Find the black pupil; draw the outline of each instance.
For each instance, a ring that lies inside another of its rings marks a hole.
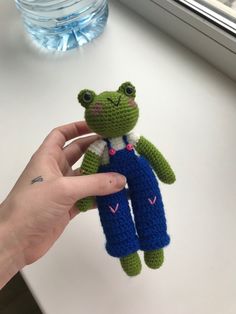
[[[126,89],[126,93],[129,95],[131,95],[133,92],[133,88],[131,87],[127,87]]]
[[[88,92],[85,93],[83,99],[84,97],[84,101],[90,101],[92,97],[90,93]]]

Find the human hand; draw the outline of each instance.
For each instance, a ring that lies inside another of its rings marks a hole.
[[[76,139],[65,147],[67,141],[90,132],[85,122],[78,122],[56,128],[48,135],[42,144],[32,157],[25,169],[6,199],[0,206],[0,230],[2,225],[11,236],[17,247],[17,254],[20,255],[20,268],[35,261],[45,254],[61,234],[69,222],[78,212],[78,208],[74,205],[77,200],[90,196],[114,193],[124,188],[126,182],[125,177],[115,173],[109,173],[79,176],[77,172],[72,169],[73,164],[80,158],[88,146],[99,137],[95,135],[91,135],[83,138]]]

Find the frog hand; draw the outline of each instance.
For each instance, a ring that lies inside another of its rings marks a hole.
[[[161,163],[156,163],[158,164],[154,165],[154,169],[157,175],[162,182],[168,184],[173,184],[176,180],[175,174],[174,173],[170,166],[166,161],[165,163],[159,164]]]

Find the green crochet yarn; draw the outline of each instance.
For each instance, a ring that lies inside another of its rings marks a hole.
[[[175,175],[169,164],[163,156],[155,146],[145,138],[141,136],[136,146],[135,147],[138,153],[143,156],[149,161],[157,175],[159,179],[163,182],[168,184],[172,184],[176,180]]]
[[[141,271],[141,269],[142,267],[140,258],[137,252],[136,252],[127,256],[120,258],[120,262],[123,269],[128,276],[134,276],[138,275]]]
[[[81,174],[92,174],[97,173],[101,158],[99,156],[92,152],[88,150],[84,156],[84,158],[82,164],[80,168],[81,170]]]
[[[76,202],[76,208],[77,206],[80,212],[84,212],[90,209],[92,209],[95,203],[95,197],[89,197],[82,199]]]
[[[108,195],[97,198],[99,212],[105,235],[107,239],[106,248],[108,253],[119,258],[123,269],[128,276],[137,276],[141,271],[142,265],[138,253],[138,249],[146,250],[144,254],[144,259],[147,266],[153,269],[159,268],[164,262],[163,249],[151,250],[149,249],[165,247],[169,242],[169,237],[167,233],[163,206],[157,183],[152,171],[152,169],[163,183],[172,184],[175,180],[175,175],[169,164],[156,147],[145,138],[131,131],[136,125],[139,115],[139,110],[135,101],[136,91],[134,86],[129,82],[125,82],[115,91],[105,91],[99,94],[89,89],[82,89],[78,95],[78,100],[85,109],[85,119],[92,132],[99,134],[101,138],[90,145],[85,153],[81,168],[81,175],[95,174],[99,172],[116,171],[126,175],[129,189],[134,192],[130,196],[133,209],[138,208],[135,220],[128,223],[126,218],[118,219],[127,213],[128,208],[121,193],[116,193],[112,196]],[[77,201],[76,205],[80,211],[86,211],[94,206],[95,198],[90,197]],[[137,233],[135,243],[131,241],[130,232]],[[145,171],[149,171],[145,179],[152,181],[152,185],[144,180]],[[134,224],[134,231],[130,231]],[[134,163],[138,166],[133,167]]]
[[[135,94],[135,88],[130,82],[122,83],[117,92],[105,91],[98,95],[96,95],[94,91],[91,91],[87,89],[82,90],[79,94],[78,97],[79,102],[86,108],[85,115],[85,119],[90,128],[95,132],[106,138],[109,137],[116,137],[121,136],[127,133],[133,129],[137,122],[139,114],[139,110],[134,100]]]
[[[158,249],[160,250],[145,251],[144,254],[144,259],[147,266],[152,269],[157,269],[161,267],[164,261],[164,253],[163,249]]]

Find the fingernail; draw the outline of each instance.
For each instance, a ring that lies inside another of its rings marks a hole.
[[[115,174],[115,176],[116,184],[117,188],[121,188],[124,187],[127,181],[126,182],[126,177],[122,175],[118,174]]]

